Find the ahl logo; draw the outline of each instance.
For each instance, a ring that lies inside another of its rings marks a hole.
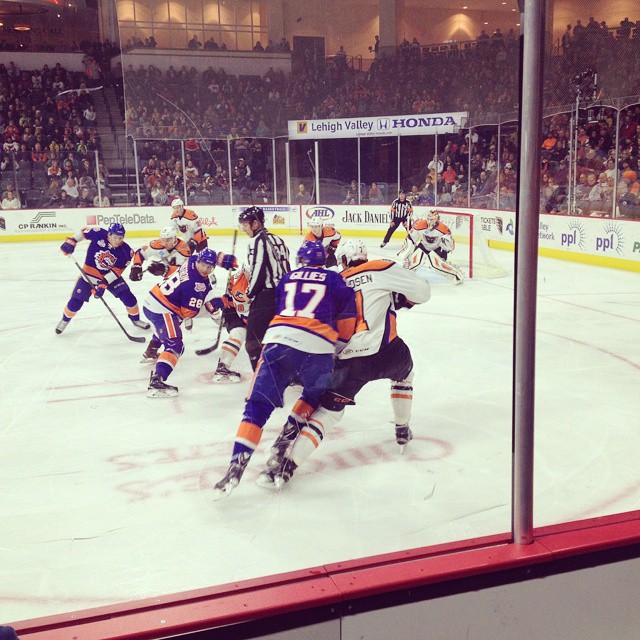
[[[319,217],[325,220],[334,219],[335,213],[331,208],[324,206],[316,206],[308,209],[305,214],[308,219],[312,219],[314,217]]]
[[[308,122],[306,121],[298,121],[297,124],[297,132],[300,134],[304,134],[308,133]]]
[[[37,213],[35,217],[32,219],[30,224],[37,224],[41,222],[43,220],[49,218],[55,218],[55,212],[51,211],[42,211]]]
[[[204,283],[196,282],[194,285],[194,290],[197,292],[202,292],[206,291],[206,286]]]
[[[605,253],[614,251],[619,255],[623,254],[624,242],[624,237],[621,228],[617,225],[613,223],[608,223],[605,227],[603,237],[598,236],[595,240],[595,250]]]
[[[108,251],[98,251],[95,255],[95,263],[99,270],[104,271],[112,269],[116,263],[116,258],[111,252],[107,250]]]
[[[572,247],[584,250],[586,246],[586,232],[583,223],[579,220],[573,220],[568,223],[569,231],[561,234],[561,246],[566,246],[568,249]]]

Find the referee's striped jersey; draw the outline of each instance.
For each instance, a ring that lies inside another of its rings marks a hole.
[[[280,279],[291,270],[289,259],[289,250],[282,239],[263,228],[260,232],[250,239],[247,251],[247,265],[250,270],[250,278],[247,293],[248,297],[252,299],[265,289],[275,289]]]
[[[411,203],[406,199],[403,202],[400,198],[396,198],[391,205],[391,212],[393,219],[406,220],[407,217],[412,214],[413,210]]]

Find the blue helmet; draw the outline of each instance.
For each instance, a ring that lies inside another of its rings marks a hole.
[[[215,267],[217,263],[217,254],[214,250],[209,248],[204,248],[200,253],[196,254],[196,261],[202,262]]]
[[[324,266],[326,259],[326,252],[322,242],[316,242],[313,241],[309,242],[305,242],[300,248],[297,253],[297,261],[299,265],[306,266]]]
[[[112,223],[108,228],[108,234],[111,235],[115,235],[124,237],[125,235],[125,229],[123,225],[119,223]]]

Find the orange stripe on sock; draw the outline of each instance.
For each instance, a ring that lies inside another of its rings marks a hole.
[[[234,357],[238,355],[239,351],[229,347],[224,344],[223,344],[221,348],[221,350],[227,351],[229,353]]]
[[[139,308],[137,304],[132,307],[128,307],[126,308],[129,315],[138,315],[139,313]]]
[[[315,448],[318,448],[319,444],[318,440],[310,433],[305,430],[300,431],[300,435],[304,436],[311,440],[312,443]]]
[[[251,442],[257,446],[259,444],[262,434],[262,429],[258,426],[250,422],[242,421],[240,424],[236,437],[237,440],[241,439],[247,441]]]
[[[158,360],[167,362],[173,369],[177,364],[178,360],[178,356],[171,352],[167,351],[163,351],[159,356]]]
[[[294,405],[291,411],[295,414],[301,418],[306,420],[311,416],[315,409],[305,401],[300,398]]]
[[[74,312],[68,309],[66,306],[62,314],[66,316],[64,317],[73,318],[76,314],[78,312]]]
[[[396,398],[397,399],[406,399],[410,400],[412,399],[412,395],[400,394],[393,394],[392,392],[391,397],[392,399]]]

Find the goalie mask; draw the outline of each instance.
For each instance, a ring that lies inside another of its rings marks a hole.
[[[426,224],[428,229],[432,229],[436,227],[440,221],[440,218],[438,212],[434,210],[430,210],[425,217]]]

